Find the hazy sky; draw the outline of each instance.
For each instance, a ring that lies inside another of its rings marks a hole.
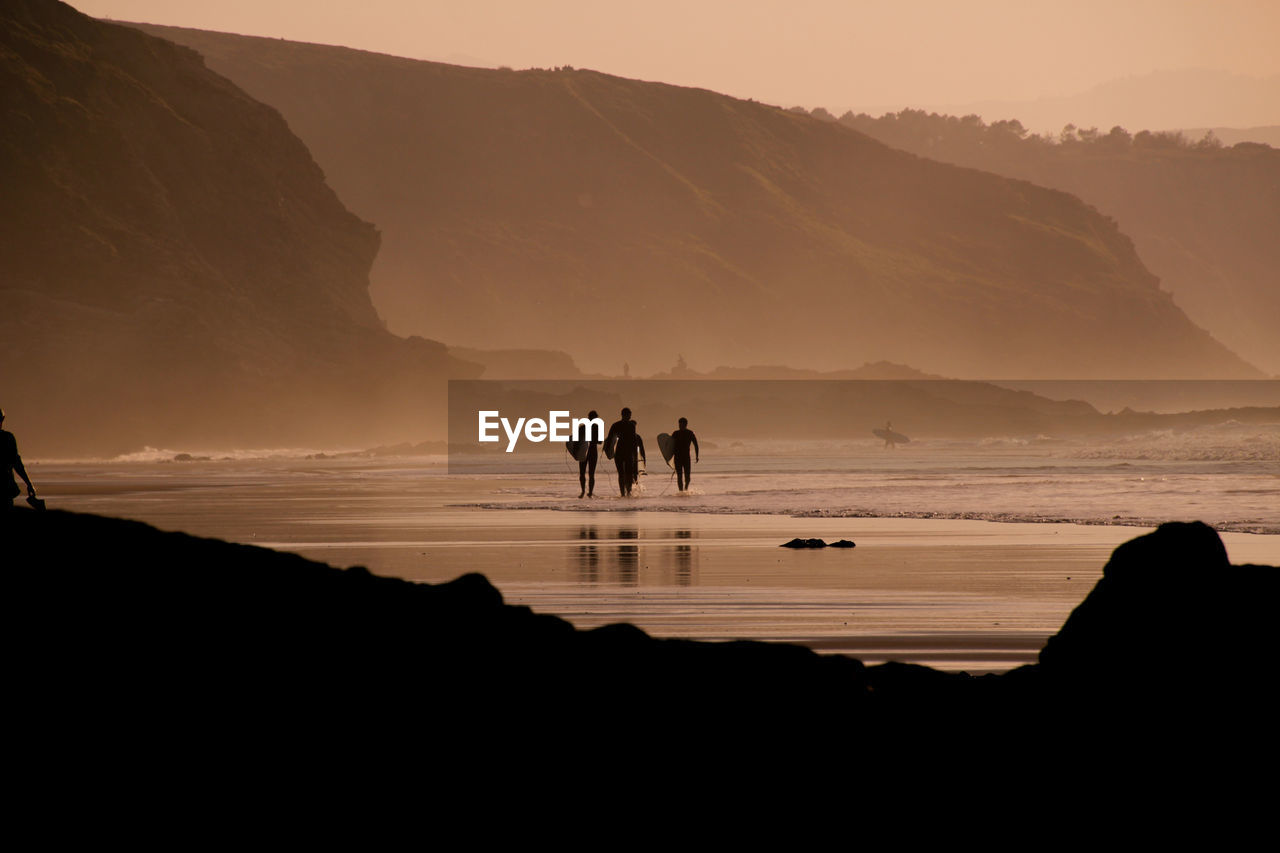
[[[1073,94],[1110,79],[1159,70],[1202,67],[1260,76],[1280,73],[1280,0],[762,0],[649,0],[624,4],[608,0],[126,0],[73,0],[72,5],[92,16],[193,27],[355,47],[409,57],[523,67],[567,64],[635,78],[698,86],[781,105],[825,106],[833,111]]]

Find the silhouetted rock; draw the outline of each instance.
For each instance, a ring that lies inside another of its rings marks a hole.
[[[1163,706],[1164,712],[1181,715],[1189,708],[1235,706],[1235,713],[1246,714],[1270,694],[1276,642],[1275,609],[1280,587],[1280,571],[1270,566],[1230,565],[1218,535],[1203,523],[1172,523],[1120,546],[1113,554],[1100,581],[1041,652],[1039,668],[1047,683],[1086,702],[1119,701]]]
[[[187,756],[222,749],[350,750],[430,747],[435,761],[502,756],[510,732],[523,743],[549,738],[617,747],[714,741],[737,749],[808,745],[806,760],[935,744],[1054,748],[1148,739],[1157,745],[1173,730],[1184,746],[1262,733],[1277,642],[1271,629],[1278,571],[1264,566],[1228,566],[1216,535],[1204,525],[1170,525],[1118,548],[1099,583],[1042,653],[1042,663],[979,678],[896,662],[867,668],[853,659],[779,643],[660,640],[629,624],[580,631],[564,620],[505,603],[499,591],[477,574],[434,586],[375,576],[361,567],[341,570],[285,553],[161,531],[140,523],[64,512],[16,509],[0,516],[9,567],[1,578],[13,637],[22,638],[11,675],[24,735],[56,733],[55,743],[75,749],[103,733],[132,750],[178,751]]]
[[[823,540],[819,538],[811,538],[805,539],[799,538],[795,538],[779,546],[783,547],[797,549],[810,549],[823,548],[827,547],[827,543]]]
[[[839,540],[830,544],[819,538],[811,538],[805,539],[799,538],[795,538],[779,546],[783,547],[797,549],[818,549],[830,547],[835,548],[851,548],[856,547],[855,543],[849,540]]]

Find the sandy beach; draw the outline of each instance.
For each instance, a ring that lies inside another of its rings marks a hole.
[[[482,572],[501,590],[507,602],[562,616],[582,628],[629,621],[656,636],[707,639],[763,639],[800,643],[820,651],[852,654],[869,663],[898,660],[969,672],[997,671],[1034,661],[1038,651],[1093,586],[1113,548],[1150,528],[1088,524],[1006,523],[961,519],[791,517],[777,514],[653,510],[642,498],[626,509],[611,504],[605,511],[524,508],[538,477],[450,476],[434,460],[269,460],[38,466],[43,495],[60,508],[133,518],[159,527],[298,553],[337,566],[363,565],[378,574],[428,582],[447,581],[467,572]],[[1223,533],[1232,562],[1280,564],[1280,536]],[[799,551],[778,547],[793,537],[853,540],[855,548]],[[522,508],[500,509],[504,500]]]

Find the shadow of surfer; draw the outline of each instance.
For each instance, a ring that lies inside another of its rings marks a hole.
[[[612,424],[605,439],[604,445],[606,456],[613,459],[618,473],[620,496],[625,497],[631,495],[633,487],[638,480],[638,459],[647,461],[642,440],[636,430],[636,422],[631,419],[631,410],[624,407],[621,411],[621,419]]]
[[[15,471],[27,485],[27,501],[34,509],[44,509],[44,502],[36,496],[35,489],[27,472],[17,448],[16,437],[10,432],[0,429],[0,464],[6,469],[9,494],[6,501],[0,501],[0,510],[12,509],[12,501],[20,494],[21,489],[13,479]],[[0,426],[1,428],[6,414],[0,408]]]

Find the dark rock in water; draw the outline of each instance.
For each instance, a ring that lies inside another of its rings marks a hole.
[[[779,547],[784,547],[798,549],[817,549],[829,547],[838,548],[850,548],[857,547],[855,543],[849,540],[840,540],[830,543],[825,542],[823,539],[817,538],[801,539],[803,538],[795,538],[786,543],[784,543]]]
[[[827,543],[823,540],[819,538],[813,538],[807,539],[795,538],[786,543],[783,543],[780,547],[800,549],[808,549],[823,548],[827,547]]]

